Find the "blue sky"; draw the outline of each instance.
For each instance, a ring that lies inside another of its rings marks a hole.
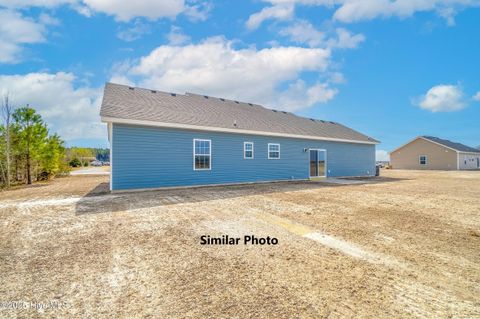
[[[29,104],[38,109],[53,131],[62,135],[69,145],[107,147],[106,128],[98,116],[104,82],[109,81],[181,93],[186,91],[259,103],[272,108],[289,110],[301,115],[336,121],[383,141],[377,148],[379,157],[418,135],[432,135],[461,142],[473,146],[480,145],[480,0],[391,1],[383,0],[254,0],[250,1],[166,0],[162,1],[150,0],[122,1],[111,0],[0,0],[0,92],[8,92],[17,105]]]

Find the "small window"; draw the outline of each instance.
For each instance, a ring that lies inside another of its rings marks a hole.
[[[419,157],[419,161],[420,165],[427,165],[427,156],[423,155],[422,155]]]
[[[193,155],[194,165],[194,170],[211,170],[211,140],[194,139]]]
[[[276,144],[270,143],[268,145],[268,159],[280,159],[280,144]]]
[[[244,142],[244,159],[253,159],[254,157],[254,143],[252,142]]]

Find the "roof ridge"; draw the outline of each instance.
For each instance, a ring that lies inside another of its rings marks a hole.
[[[233,102],[239,104],[246,104],[252,106],[257,106],[269,111],[273,111],[276,113],[280,113],[292,115],[298,118],[311,120],[310,119],[326,123],[338,124],[348,128],[340,123],[326,119],[312,118],[301,116],[289,111],[271,108],[257,103],[247,102],[225,98],[196,93],[185,91],[184,94],[179,93],[153,89],[144,88],[144,87],[133,86],[125,84],[121,84],[108,81],[106,84],[109,85],[119,86],[148,91],[173,95],[186,96],[203,97],[217,99],[222,101],[226,101]]]
[[[337,122],[319,119],[308,118],[288,111],[271,109],[262,105],[188,92],[180,94],[115,83],[106,82],[100,115],[104,118],[116,118],[129,119],[133,121],[149,121],[185,125],[195,125],[199,127],[224,128],[230,128],[230,123],[235,122],[238,128],[253,132],[268,132],[285,135],[335,138],[344,141],[349,141],[365,143],[379,143],[375,139]]]
[[[132,89],[137,89],[143,91],[148,91],[157,93],[161,93],[174,96],[178,95],[179,96],[186,96],[186,94],[179,93],[160,90],[154,89],[150,89],[142,87],[135,86],[124,84],[115,83],[111,82],[106,82],[106,85],[120,86]]]

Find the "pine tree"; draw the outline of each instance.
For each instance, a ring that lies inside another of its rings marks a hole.
[[[39,160],[43,146],[47,143],[48,130],[46,125],[39,114],[34,109],[27,106],[27,107],[18,108],[13,114],[14,123],[13,124],[13,130],[16,136],[18,144],[17,146],[21,155],[25,158],[27,180],[27,184],[32,184],[32,174],[31,170],[32,164],[32,160]]]

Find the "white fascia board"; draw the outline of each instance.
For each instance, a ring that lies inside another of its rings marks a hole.
[[[109,123],[129,124],[134,125],[147,126],[182,129],[229,133],[240,134],[245,134],[267,136],[283,137],[303,139],[316,140],[350,143],[363,144],[370,144],[375,145],[380,143],[378,142],[372,142],[353,140],[334,138],[312,136],[292,134],[248,130],[240,129],[233,129],[214,127],[192,125],[161,122],[140,120],[123,119],[119,118],[105,117],[101,117],[102,122]]]
[[[478,152],[472,152],[458,151],[459,154],[467,154],[480,155],[480,151]]]

